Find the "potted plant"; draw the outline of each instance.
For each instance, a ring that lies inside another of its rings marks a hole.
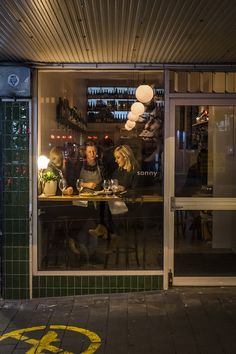
[[[43,193],[47,196],[51,196],[56,194],[57,186],[57,176],[53,171],[47,170],[49,171],[44,172],[42,177],[44,186],[43,189]]]

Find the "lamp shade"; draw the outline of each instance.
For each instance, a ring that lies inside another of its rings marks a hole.
[[[150,102],[154,95],[152,87],[148,85],[140,85],[136,90],[135,94],[138,101],[143,102],[141,103],[146,103]]]
[[[129,131],[133,129],[132,128],[128,126],[127,127],[127,123],[126,121],[125,128],[125,129]]]
[[[46,169],[48,166],[49,160],[46,156],[42,155],[38,157],[38,168],[39,170],[44,169]]]
[[[136,102],[132,104],[131,107],[131,111],[133,114],[138,116],[144,113],[145,109],[145,108],[143,104],[144,103],[139,102]]]
[[[139,116],[133,113],[134,112],[129,112],[128,115],[128,120],[135,122],[139,119]]]
[[[136,123],[136,122],[129,120],[127,120],[126,125],[127,126],[132,129],[135,127]]]

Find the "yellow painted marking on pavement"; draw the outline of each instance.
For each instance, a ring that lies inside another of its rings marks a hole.
[[[43,354],[43,350],[46,350],[52,353],[69,354],[74,354],[74,353],[66,351],[51,344],[60,341],[56,332],[51,330],[68,330],[83,334],[88,337],[91,343],[87,349],[80,354],[92,354],[98,349],[101,344],[101,338],[95,333],[86,329],[78,327],[73,326],[57,325],[49,325],[50,332],[49,330],[40,340],[33,339],[23,335],[27,332],[37,331],[46,329],[46,326],[39,326],[30,328],[26,328],[18,330],[13,331],[0,336],[0,342],[8,338],[13,338],[17,340],[24,341],[27,343],[32,344],[32,347],[24,354],[37,354],[41,353]]]

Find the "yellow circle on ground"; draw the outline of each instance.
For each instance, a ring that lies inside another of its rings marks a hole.
[[[1,336],[0,337],[0,342],[8,338],[14,338],[17,340],[24,341],[35,346],[31,349],[30,349],[24,354],[39,353],[43,353],[40,348],[43,350],[47,350],[53,353],[70,354],[75,354],[70,352],[65,351],[61,352],[62,348],[58,348],[52,343],[59,341],[57,338],[57,334],[53,331],[49,331],[47,335],[43,336],[44,340],[40,339],[40,340],[33,339],[26,336],[25,337],[25,333],[40,330],[44,330],[47,326],[39,326],[35,327],[27,328],[12,331]],[[52,325],[48,326],[49,330],[67,330],[77,332],[82,334],[88,337],[91,343],[87,349],[80,354],[92,354],[98,349],[101,344],[101,339],[96,333],[83,328],[73,326],[59,325]],[[35,352],[33,348],[36,350]]]

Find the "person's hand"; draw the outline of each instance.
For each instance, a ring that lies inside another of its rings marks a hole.
[[[73,187],[67,187],[64,191],[63,189],[63,194],[66,195],[72,195],[73,193]]]
[[[82,186],[90,189],[95,189],[97,185],[95,182],[85,182],[87,183],[83,183]]]
[[[125,187],[121,185],[118,185],[117,188],[117,192],[123,192],[125,189]]]

